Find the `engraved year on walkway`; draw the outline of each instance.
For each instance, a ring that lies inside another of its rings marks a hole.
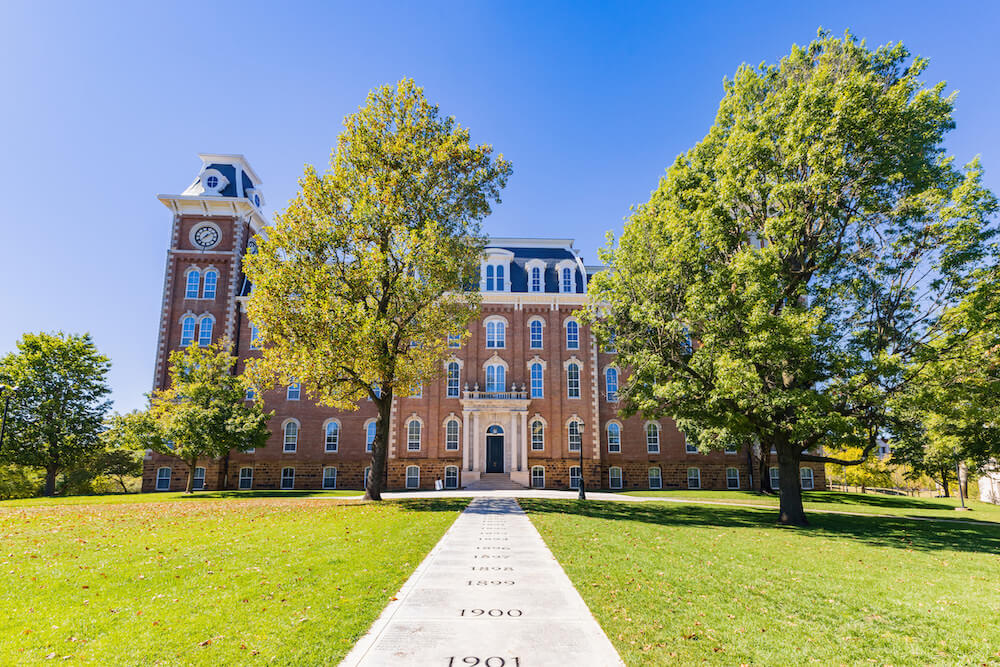
[[[624,664],[517,501],[509,498],[475,498],[405,584],[374,625],[341,664],[345,666],[418,665],[425,667],[533,667],[562,665],[612,667]]]

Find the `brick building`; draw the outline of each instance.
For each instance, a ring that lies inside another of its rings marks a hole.
[[[572,314],[585,303],[588,279],[602,267],[586,266],[570,239],[493,238],[485,253],[479,288],[483,296],[481,318],[470,325],[471,336],[443,361],[441,378],[421,388],[420,394],[394,401],[389,445],[387,489],[431,489],[439,479],[446,489],[487,482],[555,489],[575,488],[579,476],[581,448],[586,487],[609,489],[748,489],[752,481],[747,451],[700,453],[688,444],[670,419],[621,418],[616,399],[621,376],[613,352],[599,348],[591,331]],[[167,353],[195,341],[205,345],[224,337],[233,341],[239,360],[255,355],[253,331],[244,311],[250,288],[240,269],[242,255],[254,250],[253,236],[265,227],[259,178],[241,155],[202,154],[202,168],[194,183],[180,194],[158,196],[174,215],[167,258],[154,384],[158,389],[167,383]],[[268,446],[255,451],[233,452],[225,459],[206,461],[196,469],[196,486],[203,488],[277,489],[362,488],[367,472],[377,410],[369,400],[354,411],[341,411],[312,404],[305,388],[294,385],[262,396],[266,408],[275,410]],[[184,489],[188,466],[174,458],[150,452],[144,464],[143,491]],[[822,465],[802,468],[803,488],[824,488]]]

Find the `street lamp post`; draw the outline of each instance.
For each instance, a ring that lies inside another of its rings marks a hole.
[[[579,491],[578,496],[578,500],[586,500],[585,489],[584,474],[583,439],[583,433],[584,429],[582,424],[579,425],[580,442],[580,446],[579,450],[580,454],[579,461],[579,468],[580,474],[578,486]]]
[[[11,394],[17,391],[18,387],[14,386],[0,385],[0,396],[4,396],[4,404],[2,420],[0,420],[0,447],[2,447],[5,433],[6,422]]]
[[[957,484],[961,507],[955,509],[965,510],[966,508],[964,496],[962,488],[961,469],[960,464],[956,459],[956,482]]]

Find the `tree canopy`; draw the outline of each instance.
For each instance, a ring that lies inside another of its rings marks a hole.
[[[0,358],[0,384],[8,388],[10,403],[0,460],[45,470],[46,477],[44,490],[47,496],[55,493],[57,475],[97,454],[102,448],[99,437],[104,417],[110,406],[107,376],[110,366],[108,358],[100,354],[89,334],[78,335],[53,333],[25,333],[17,345],[17,351]]]
[[[804,525],[799,482],[799,462],[861,463],[890,424],[888,402],[921,372],[914,362],[932,360],[940,353],[934,344],[944,333],[944,313],[962,301],[995,259],[995,198],[983,185],[978,160],[959,169],[943,150],[943,136],[953,128],[954,95],[945,95],[943,82],[929,87],[919,79],[928,62],[895,43],[872,50],[849,34],[839,39],[823,33],[807,46],[797,46],[776,65],[743,66],[724,85],[724,96],[708,136],[674,162],[647,203],[634,209],[621,238],[601,254],[609,270],[596,276],[592,289],[598,335],[615,337],[621,363],[632,369],[621,394],[627,410],[673,417],[689,438],[705,449],[759,441],[778,450],[782,522]],[[853,447],[862,454],[850,460],[835,455]]]
[[[258,253],[247,257],[243,266],[253,286],[247,314],[259,330],[263,355],[248,362],[247,374],[258,389],[300,381],[306,395],[318,403],[342,409],[356,409],[358,401],[371,398],[379,409],[370,478],[367,483],[368,498],[379,499],[385,471],[391,401],[440,374],[449,334],[465,336],[467,324],[478,313],[478,294],[465,289],[478,283],[480,261],[485,243],[478,224],[498,201],[512,166],[490,146],[472,144],[469,131],[428,102],[413,81],[405,78],[396,85],[373,89],[361,110],[347,117],[325,175],[307,165],[298,193],[259,241]]]

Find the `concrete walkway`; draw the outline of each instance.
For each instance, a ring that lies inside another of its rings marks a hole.
[[[478,497],[473,500],[400,590],[397,596],[340,665],[346,666],[412,665],[450,667],[531,667],[555,665],[610,667],[623,664],[616,651],[522,509],[513,498]]]

